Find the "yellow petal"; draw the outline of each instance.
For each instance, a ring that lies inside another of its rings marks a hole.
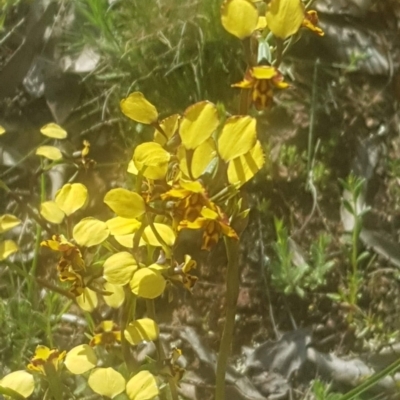
[[[149,318],[142,318],[144,319],[139,319],[129,324],[124,332],[124,336],[129,343],[133,345],[137,345],[143,341],[153,341],[157,339],[159,334],[159,329],[155,321]]]
[[[235,116],[228,119],[224,126],[218,141],[218,150],[222,159],[227,162],[246,153],[253,148],[256,142],[256,121],[254,118],[247,116]]]
[[[40,359],[45,361],[49,358],[51,354],[51,349],[46,346],[42,345],[38,345],[35,350],[34,358],[36,359]]]
[[[93,311],[97,306],[98,304],[98,300],[97,293],[92,290],[89,288],[85,288],[82,294],[76,297],[77,304],[79,305],[82,310],[89,312]]]
[[[0,136],[6,133],[6,130],[4,129],[5,128],[0,125]]]
[[[145,211],[145,203],[142,197],[138,194],[134,192],[121,188],[117,188],[109,191],[105,196],[104,201],[119,217],[128,218],[135,218],[141,216]]]
[[[255,29],[256,30],[262,30],[266,28],[267,27],[267,23],[266,18],[265,16],[259,16],[257,25]]]
[[[209,138],[219,125],[218,113],[214,104],[206,101],[203,101],[195,104],[186,109],[180,128],[180,134],[182,142],[186,149],[194,149]]]
[[[108,282],[107,282],[105,283],[104,284],[104,290],[113,294],[109,295],[105,295],[104,298],[105,303],[109,306],[113,308],[119,308],[123,303],[125,299],[125,293],[123,287],[119,285],[114,285]]]
[[[179,182],[179,185],[184,189],[194,193],[205,193],[205,190],[201,183],[198,181],[190,181],[181,179]]]
[[[148,371],[141,371],[132,377],[128,382],[126,386],[126,392],[128,396],[129,400],[153,400],[159,393],[159,391],[155,377]]]
[[[120,102],[120,106],[122,113],[131,119],[137,122],[144,124],[151,124],[157,121],[158,117],[158,113],[156,107],[147,100],[141,92],[134,92]]]
[[[175,242],[175,234],[172,228],[168,225],[163,224],[159,223],[154,223],[154,227],[157,232],[163,240],[165,244],[171,247]],[[141,246],[145,243],[157,247],[165,245],[159,242],[153,231],[149,225],[144,230],[141,240]]]
[[[10,389],[16,392],[25,398],[29,397],[33,393],[34,389],[34,380],[33,376],[29,373],[23,370],[19,370],[11,373],[5,376],[0,381],[0,386],[4,388]]]
[[[18,245],[12,240],[6,240],[0,242],[0,261],[4,260],[19,250]]]
[[[211,208],[204,207],[201,211],[201,215],[205,218],[209,219],[214,220],[218,219],[219,216],[218,213],[210,209]]]
[[[63,220],[65,216],[64,212],[60,209],[56,202],[52,201],[48,201],[43,203],[40,205],[40,214],[41,214],[43,218],[52,223],[56,224],[60,224]]]
[[[188,179],[190,179],[190,175],[188,167],[188,164],[187,151],[183,145],[180,145],[177,150],[177,151],[176,155],[179,161],[179,168],[182,174]]]
[[[5,214],[0,216],[0,233],[3,233],[12,229],[17,226],[21,223],[21,220],[13,215],[9,214]]]
[[[133,242],[135,234],[128,234],[126,235],[115,235],[114,237],[117,242],[122,246],[128,248],[133,248]]]
[[[135,165],[133,160],[131,160],[128,164],[127,172],[133,174],[133,175],[137,175],[138,174],[138,170]]]
[[[121,374],[112,368],[95,368],[90,374],[88,381],[88,385],[94,392],[98,394],[112,399],[125,390],[126,383],[125,380]]]
[[[134,164],[138,171],[142,171],[144,177],[155,180],[164,178],[167,172],[168,168],[168,163],[170,159],[171,155],[165,150],[162,147],[159,143],[152,142],[149,142],[138,145],[135,149],[133,157]]]
[[[158,130],[156,129],[154,133],[154,141],[158,143],[163,146],[166,144],[167,140],[168,140],[177,132],[179,125],[180,114],[174,114],[164,119],[160,122],[160,127],[163,131],[165,133],[166,137]]]
[[[124,285],[128,283],[131,279],[134,273],[138,268],[136,261],[132,254],[125,252],[119,252],[111,256],[104,262],[103,269],[103,275],[105,280],[110,283],[117,285]]]
[[[265,161],[264,157],[264,153],[262,149],[261,143],[257,141],[255,146],[246,154],[234,159],[229,162],[228,171],[228,181],[232,184],[236,185],[239,187],[251,179],[263,166]]]
[[[268,27],[275,36],[284,39],[296,33],[300,28],[304,19],[304,7],[300,0],[272,0],[269,5],[266,17]]]
[[[224,28],[230,33],[240,39],[243,39],[251,35],[257,27],[259,17],[257,8],[250,0],[225,0],[221,9],[221,21]]]
[[[55,201],[60,209],[68,216],[75,212],[81,208],[86,204],[88,198],[88,194],[87,189],[83,184],[77,183],[72,184],[68,183],[63,186],[56,194]]]
[[[258,67],[253,67],[251,71],[253,77],[257,79],[271,79],[277,75],[278,75],[278,71],[273,67],[269,66],[256,66]]]
[[[109,230],[106,223],[92,217],[82,219],[78,224],[76,224],[73,230],[73,237],[78,245],[85,247],[89,247],[97,245],[101,243],[107,239],[109,235]]]
[[[54,161],[62,159],[62,154],[60,150],[56,147],[52,146],[41,146],[36,149],[36,150],[35,154],[46,158]]]
[[[204,173],[211,162],[217,155],[215,143],[213,139],[209,138],[208,140],[203,143],[195,149],[192,156],[191,171],[193,178],[196,179],[200,177]]]
[[[130,234],[135,232],[140,228],[141,224],[138,220],[131,218],[116,217],[106,221],[107,226],[110,231],[111,235],[125,235]]]
[[[166,282],[163,276],[158,272],[148,268],[142,268],[135,272],[129,284],[132,292],[138,296],[148,299],[154,299],[162,294],[166,286]]]
[[[92,369],[96,366],[97,362],[97,358],[95,353],[92,347],[86,344],[84,344],[75,347],[68,352],[65,359],[65,365],[68,370],[72,373],[77,375],[82,374]]]
[[[48,137],[56,139],[65,139],[67,136],[67,132],[62,128],[58,125],[54,123],[49,123],[41,128],[40,131],[42,134]]]

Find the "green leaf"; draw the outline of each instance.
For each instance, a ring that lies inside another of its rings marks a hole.
[[[67,136],[67,132],[62,128],[58,125],[54,123],[49,123],[41,128],[40,131],[42,134],[48,137],[56,139],[65,139]]]
[[[9,214],[5,214],[0,216],[0,233],[3,233],[8,231],[19,225],[21,222],[21,220],[13,215]]]
[[[97,362],[97,358],[95,353],[92,347],[86,344],[82,344],[75,347],[68,352],[65,359],[65,365],[68,370],[72,373],[78,375],[82,374],[92,369],[96,366]]]
[[[18,251],[19,249],[18,245],[12,240],[6,240],[0,242],[0,261],[2,261],[9,257],[11,255]]]
[[[155,377],[148,371],[142,371],[132,377],[128,382],[126,386],[126,392],[130,400],[153,400],[159,393],[159,391]]]
[[[105,262],[103,266],[103,275],[105,280],[110,283],[117,285],[124,285],[128,283],[131,279],[134,273],[138,268],[135,258],[130,253],[126,252],[119,252],[109,257]]]
[[[109,235],[109,230],[106,223],[102,221],[96,219],[92,217],[82,219],[78,224],[76,224],[73,230],[73,237],[79,246],[90,247],[95,246],[105,241]]]
[[[117,188],[109,191],[105,196],[104,201],[119,217],[128,218],[136,218],[142,215],[145,211],[145,203],[143,198],[138,194],[134,192],[121,188]]]
[[[126,235],[131,234],[135,232],[140,228],[141,224],[137,219],[130,218],[116,217],[106,221],[106,222],[111,234],[114,235]]]
[[[157,339],[159,335],[159,329],[155,321],[149,318],[142,318],[144,319],[139,319],[129,324],[124,332],[124,336],[129,343],[133,345],[137,345],[143,341],[153,341]]]
[[[10,389],[16,392],[20,396],[24,398],[28,397],[33,393],[34,389],[34,380],[33,376],[29,373],[23,370],[19,370],[11,373],[7,375],[0,380],[0,387]],[[12,395],[12,393],[9,394]]]
[[[36,150],[35,154],[46,158],[55,161],[59,160],[63,157],[61,152],[57,147],[53,146],[41,146],[36,149]]]
[[[81,309],[88,312],[92,312],[97,306],[98,304],[98,300],[97,293],[89,288],[88,287],[84,288],[84,289],[82,294],[76,297],[77,304],[78,304]]]
[[[137,122],[144,124],[151,124],[157,121],[158,117],[158,113],[156,107],[147,100],[141,92],[134,92],[120,102],[120,108],[124,115]]]
[[[55,201],[49,201],[42,203],[40,206],[40,213],[44,219],[45,219],[50,222],[55,224],[59,224],[64,220],[65,216],[65,214],[60,208]]]
[[[88,193],[87,189],[83,184],[77,183],[72,183],[74,184],[67,183],[57,192],[55,197],[55,201],[59,208],[68,216],[72,214],[81,208],[85,206],[88,198]]]
[[[152,142],[149,142],[138,145],[135,149],[133,159],[134,164],[138,171],[142,172],[144,177],[154,180],[163,179],[166,175],[168,168],[168,163],[170,159],[171,155],[165,150],[162,147],[159,143]]]
[[[126,383],[124,377],[120,373],[116,371],[112,368],[97,368],[92,370],[89,377],[88,382],[89,387],[96,393],[102,396],[104,396],[112,399],[125,390]]]
[[[156,231],[163,241],[165,243],[160,243],[153,230],[151,226],[147,226],[144,230],[141,240],[140,245],[142,245],[146,243],[152,246],[157,247],[161,247],[165,244],[170,247],[174,245],[176,237],[174,232],[172,228],[168,225],[160,223],[153,223],[154,227]]]
[[[149,267],[145,268],[142,268],[135,272],[129,284],[132,292],[136,295],[148,299],[153,299],[161,295],[164,291],[166,285],[166,281],[159,271],[154,270]]]
[[[113,308],[119,308],[123,303],[125,299],[125,292],[122,286],[118,285],[115,285],[108,282],[105,282],[103,286],[104,286],[104,290],[111,293],[110,295],[104,295],[104,300],[107,305]]]

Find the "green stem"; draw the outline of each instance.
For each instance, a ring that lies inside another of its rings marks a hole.
[[[136,361],[132,356],[130,349],[130,345],[125,337],[124,332],[127,326],[130,322],[135,321],[136,309],[137,297],[132,293],[130,293],[124,304],[123,310],[121,318],[121,325],[120,323],[121,331],[121,345],[123,357],[125,361],[127,368],[130,372],[134,372],[138,369],[138,365]]]
[[[238,242],[233,239],[225,237],[225,244],[228,260],[228,264],[226,282],[226,315],[225,322],[221,339],[217,363],[216,374],[216,383],[215,400],[225,400],[225,377],[228,359],[231,351],[231,344],[233,336],[237,301],[239,290],[239,274],[238,251]]]
[[[44,368],[46,376],[49,386],[49,390],[53,399],[56,400],[63,400],[63,394],[62,383],[56,370],[54,366],[51,362],[47,362],[44,366]]]
[[[387,376],[394,374],[400,367],[400,358],[393,363],[384,369],[377,373],[371,376],[355,388],[350,391],[340,398],[342,400],[352,400],[356,398],[360,395],[365,392],[379,382],[379,381]]]
[[[42,228],[40,224],[36,224],[36,234],[35,245],[34,256],[30,272],[33,278],[29,284],[29,295],[32,300],[33,293],[36,291],[36,283],[35,281],[40,249],[40,245],[42,237]],[[46,196],[46,183],[44,173],[43,175],[43,171],[40,176],[40,203],[44,203]],[[41,160],[41,167],[43,170],[43,160]]]
[[[318,73],[319,59],[317,59],[314,65],[313,78],[313,82],[311,100],[310,120],[308,136],[307,164],[307,179],[309,179],[311,171],[311,161],[313,157],[312,154],[312,149],[314,133],[315,123],[316,98],[317,92],[317,85]]]
[[[148,299],[146,301],[146,306],[147,316],[154,321],[156,321],[156,316],[154,300]],[[178,395],[178,393],[175,381],[172,377],[168,377],[167,379],[171,397],[172,400],[179,400]],[[155,343],[158,352],[159,360],[163,360],[166,358],[162,344],[159,338]],[[161,394],[162,399],[165,399],[165,393]]]

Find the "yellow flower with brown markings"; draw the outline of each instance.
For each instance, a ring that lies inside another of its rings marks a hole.
[[[60,368],[58,367],[65,357],[66,353],[65,351],[61,352],[57,349],[51,349],[47,347],[39,344],[36,348],[35,353],[27,367],[29,370],[38,372],[46,376],[46,371],[45,373],[46,366],[53,366],[56,371]]]
[[[320,36],[324,36],[324,31],[320,28],[317,25],[319,21],[317,12],[314,10],[310,10],[305,13],[305,17],[302,23],[302,26],[307,28],[314,32],[318,35]]]
[[[95,331],[95,334],[90,341],[89,345],[93,347],[99,345],[101,345],[107,348],[112,346],[117,343],[121,343],[121,332],[116,324],[113,321],[108,320],[102,321]]]
[[[236,87],[244,89],[252,89],[252,102],[258,110],[266,109],[272,105],[274,89],[284,89],[288,87],[288,83],[284,82],[282,74],[273,66],[257,66],[248,69],[246,73],[243,81],[232,85],[232,87]]]
[[[186,221],[182,221],[179,226],[179,230],[184,228],[193,229],[202,229],[203,231],[202,250],[209,250],[217,244],[221,236],[225,235],[226,236],[238,240],[238,236],[234,229],[230,225],[227,217],[217,205],[210,203],[212,208],[204,207],[201,212],[200,216],[194,222]]]
[[[160,196],[164,200],[169,200],[167,199],[175,200],[173,210],[174,227],[176,227],[184,220],[192,222],[199,217],[203,207],[209,204],[205,189],[199,181],[188,181],[180,180],[179,186],[174,187]]]

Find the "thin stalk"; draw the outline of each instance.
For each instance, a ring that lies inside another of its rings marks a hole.
[[[318,69],[319,63],[319,59],[317,59],[314,65],[313,78],[312,93],[311,98],[311,102],[310,119],[308,137],[307,162],[307,179],[309,179],[311,171],[311,162],[313,158],[312,153],[312,149],[314,133],[315,121],[316,100],[317,90]]]
[[[33,279],[28,283],[29,287],[29,298],[33,299],[32,298],[33,292],[35,288],[36,284],[35,280],[38,261],[40,249],[40,245],[42,236],[42,228],[40,224],[36,224],[36,236],[35,243],[34,256],[30,272]],[[46,183],[44,173],[42,172],[40,176],[40,203],[43,203],[45,201],[46,193]],[[41,169],[43,170],[43,160],[41,160]]]
[[[167,379],[170,392],[170,398],[173,400],[179,400],[178,393],[175,381],[172,377],[168,377]],[[146,301],[146,306],[147,316],[154,321],[156,321],[156,316],[154,300],[148,299]],[[159,338],[155,343],[156,345],[159,357],[159,360],[165,360],[166,356],[161,342]],[[165,393],[161,393],[162,400],[166,399]]]
[[[358,271],[358,245],[359,229],[360,219],[357,214],[354,216],[355,221],[352,233],[352,242],[351,261],[352,273],[351,277],[350,298],[350,303],[353,307],[357,302],[358,282],[358,275],[357,277]],[[356,204],[357,198],[353,198],[353,204]],[[352,311],[349,316],[350,322],[352,319]],[[357,209],[355,212],[357,213]]]
[[[121,326],[121,344],[123,357],[127,367],[128,371],[132,372],[136,371],[139,367],[135,359],[131,356],[130,346],[125,337],[124,332],[127,326],[130,322],[135,321],[137,296],[130,292],[124,304],[121,319],[120,328]]]
[[[226,400],[225,393],[225,378],[228,360],[231,350],[231,346],[234,330],[234,326],[236,311],[237,301],[239,290],[239,274],[238,251],[238,242],[230,238],[224,237],[228,260],[228,264],[226,282],[226,315],[225,322],[221,339],[217,363],[216,374],[216,381],[215,400]]]
[[[352,400],[364,393],[378,383],[379,381],[387,376],[394,374],[398,370],[400,369],[400,358],[393,363],[381,371],[371,376],[355,388],[341,397],[341,400]]]
[[[60,378],[54,366],[51,362],[47,362],[44,366],[44,368],[47,379],[49,386],[49,391],[51,395],[54,400],[63,400],[63,386],[61,382]]]

